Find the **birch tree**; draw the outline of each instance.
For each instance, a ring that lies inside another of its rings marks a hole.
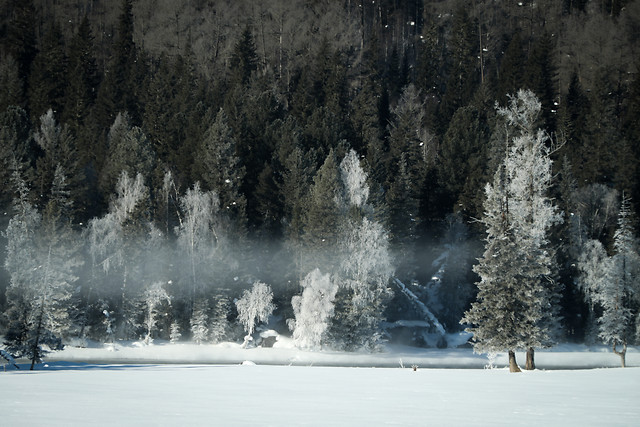
[[[637,241],[634,235],[631,223],[631,217],[630,198],[623,196],[622,202],[618,218],[618,227],[614,235],[614,255],[609,257],[601,243],[596,240],[591,240],[586,243],[578,262],[581,273],[580,284],[590,302],[601,309],[598,321],[599,337],[607,344],[612,345],[612,351],[620,357],[622,368],[626,363],[626,352],[628,344],[634,337],[634,318],[639,317],[637,308],[640,301],[640,258],[637,247]]]

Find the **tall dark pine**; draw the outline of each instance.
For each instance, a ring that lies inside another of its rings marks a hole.
[[[36,21],[34,18],[37,14],[32,0],[25,0],[23,1],[13,1],[11,6],[13,10],[7,27],[6,38],[3,44],[6,48],[9,54],[17,61],[19,73],[24,85],[22,93],[26,95],[28,88],[28,77],[30,73],[32,63],[37,53],[35,27]],[[20,104],[23,108],[27,106]]]
[[[526,59],[524,53],[524,49],[522,39],[520,32],[516,32],[509,42],[502,58],[499,69],[498,79],[496,93],[498,103],[503,104],[507,102],[507,95],[514,93],[523,86],[523,70]]]
[[[556,130],[557,112],[558,107],[557,68],[555,61],[555,39],[551,34],[545,33],[534,43],[529,54],[524,77],[525,87],[533,91],[539,99],[542,105],[541,116],[544,128],[552,135]]]
[[[257,70],[258,58],[251,28],[250,26],[246,26],[234,48],[231,58],[230,65],[231,77],[231,81],[236,84],[240,84],[244,85],[248,83],[253,72]]]
[[[468,104],[480,82],[480,76],[478,68],[478,48],[476,26],[469,16],[465,8],[459,7],[455,12],[451,38],[448,48],[448,55],[449,59],[447,83],[440,110],[439,127],[443,134],[446,129],[445,125],[453,115],[457,109]]]
[[[117,114],[126,111],[131,118],[133,124],[140,124],[141,109],[139,104],[143,87],[143,73],[144,61],[137,49],[133,39],[133,25],[132,0],[122,0],[122,10],[118,23],[116,37],[108,67],[98,93],[96,117],[100,129],[104,129],[112,124]]]
[[[65,96],[66,103],[61,121],[69,126],[71,130],[77,137],[80,133],[90,109],[94,104],[98,89],[99,79],[94,46],[94,38],[88,18],[85,16],[70,43],[68,62],[68,84]],[[81,148],[81,156],[87,155],[90,148],[88,138],[79,138],[79,148]]]
[[[67,76],[65,48],[63,36],[60,27],[52,23],[45,34],[41,48],[34,60],[29,78],[29,104],[32,121],[37,122],[42,115],[50,108],[59,116],[63,113],[65,91]]]

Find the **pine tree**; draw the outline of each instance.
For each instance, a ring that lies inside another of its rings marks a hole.
[[[255,44],[253,38],[252,29],[250,26],[246,26],[234,48],[230,62],[230,68],[232,75],[232,82],[236,84],[246,85],[249,81],[253,72],[257,69],[258,61]]]
[[[337,260],[334,249],[337,245],[341,230],[341,190],[339,173],[336,156],[331,150],[324,163],[317,172],[314,178],[314,182],[310,190],[304,215],[303,238],[308,258],[303,269],[308,271],[314,268],[331,268]]]
[[[36,56],[32,65],[32,71],[29,78],[29,105],[31,117],[34,122],[49,109],[53,109],[59,116],[63,115],[65,91],[67,79],[67,61],[63,36],[59,26],[52,23],[44,36],[41,49]]]
[[[34,135],[34,139],[44,154],[43,156],[37,159],[36,168],[35,185],[41,197],[42,204],[46,205],[53,181],[55,171],[58,166],[62,167],[67,177],[66,183],[76,210],[86,209],[86,192],[84,186],[84,174],[80,166],[76,146],[76,142],[68,127],[57,124],[53,112],[50,108],[46,113],[41,116],[39,129]]]
[[[245,174],[245,169],[236,151],[236,142],[228,125],[226,116],[222,108],[217,114],[215,119],[204,134],[198,157],[197,165],[199,174],[204,190],[214,190],[219,197],[220,209],[231,225],[230,232],[242,238],[246,233],[247,220],[246,215],[246,199],[240,190]]]
[[[474,334],[474,350],[482,352],[509,351],[511,371],[519,371],[514,357],[516,349],[527,349],[527,369],[534,369],[533,348],[548,345],[552,342],[557,313],[558,288],[554,280],[555,266],[555,252],[548,239],[548,232],[553,225],[563,221],[548,195],[551,178],[551,161],[545,134],[540,130],[534,131],[533,125],[540,110],[540,103],[532,92],[520,90],[517,97],[512,97],[509,106],[498,110],[519,133],[509,143],[504,160],[496,172],[492,183],[486,186],[485,212],[482,221],[487,230],[485,253],[473,270],[480,275],[477,300],[466,313],[461,322],[476,325],[467,329]]]
[[[11,283],[7,293],[9,308],[7,315],[10,320],[9,330],[6,335],[7,343],[12,353],[29,358],[31,362],[31,370],[39,362],[46,352],[41,346],[45,344],[55,351],[62,348],[62,337],[70,326],[68,303],[71,295],[70,287],[78,278],[74,273],[81,264],[79,257],[79,244],[71,230],[71,206],[62,168],[58,167],[55,172],[51,198],[42,217],[27,199],[27,189],[18,169],[14,170],[13,179],[18,195],[15,205],[16,214],[10,221],[6,234],[8,240],[7,255],[5,265],[11,274]]]
[[[190,320],[192,341],[198,344],[202,344],[206,342],[208,338],[209,328],[208,330],[209,308],[209,301],[205,298],[200,298],[195,303],[192,316]]]
[[[10,55],[0,55],[0,87],[5,88],[0,94],[0,111],[5,111],[10,106],[17,106],[21,105],[23,96],[22,92],[23,88],[22,78],[19,74],[18,65],[14,58]]]
[[[76,33],[70,42],[68,64],[68,85],[65,92],[65,106],[62,121],[69,126],[78,139],[81,157],[85,163],[90,157],[91,150],[89,138],[82,133],[88,115],[95,102],[99,83],[99,77],[97,63],[95,56],[94,39],[88,17],[85,15]]]
[[[8,20],[8,25],[6,31],[6,41],[8,48],[8,53],[16,60],[18,67],[18,75],[21,76],[23,86],[21,92],[23,96],[27,94],[29,89],[28,84],[33,61],[38,51],[36,45],[36,21],[34,18],[36,15],[36,10],[34,6],[33,0],[24,0],[26,1],[13,2],[11,12],[13,18]],[[26,102],[22,101],[17,105],[27,109]]]
[[[209,339],[214,344],[222,342],[227,334],[229,327],[228,317],[230,309],[230,303],[227,297],[218,294],[214,299],[214,304],[210,321],[209,332]]]
[[[152,178],[155,171],[157,162],[156,155],[152,148],[151,143],[142,129],[136,126],[131,126],[130,118],[127,113],[119,113],[109,130],[108,139],[108,154],[99,178],[99,183],[103,194],[112,194],[123,171],[132,176],[139,174],[146,178],[148,183],[152,183]]]

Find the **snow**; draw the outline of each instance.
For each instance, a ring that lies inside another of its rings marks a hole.
[[[15,371],[2,373],[4,395],[0,405],[4,425],[22,426],[127,425],[143,426],[204,425],[251,426],[371,426],[386,425],[409,426],[440,425],[533,425],[544,423],[555,425],[635,425],[640,415],[640,368],[561,371],[537,371],[512,374],[504,369],[489,370],[370,368],[269,366],[248,364],[233,365],[84,365],[56,362],[39,371],[29,372]]]
[[[490,359],[467,348],[437,350],[388,345],[383,353],[308,352],[294,348],[290,339],[279,336],[274,348],[243,349],[240,344],[197,345],[188,343],[146,345],[136,342],[78,348],[72,347],[49,354],[45,364],[30,372],[27,365],[0,373],[4,393],[0,403],[3,425],[24,426],[124,425],[146,426],[181,425],[269,426],[488,425],[636,425],[640,412],[640,349],[633,347],[628,350],[628,369],[617,368],[620,359],[607,348],[598,346],[565,345],[535,353],[538,370],[513,374],[508,372],[506,354],[497,354],[493,362],[497,369],[484,369]],[[524,354],[518,353],[519,361],[524,362]],[[454,343],[456,336],[447,336]]]

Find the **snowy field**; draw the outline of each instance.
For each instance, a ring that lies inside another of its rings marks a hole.
[[[437,369],[365,368],[235,365],[85,365],[53,363],[47,369],[31,372],[14,371],[2,373],[3,396],[0,402],[3,426],[74,426],[78,425],[161,426],[420,426],[507,425],[637,426],[640,419],[640,368],[538,371],[511,374],[506,370]]]
[[[134,425],[139,426],[313,426],[541,425],[640,425],[640,353],[637,348],[629,349],[627,369],[602,367],[617,367],[620,359],[603,348],[568,346],[537,353],[538,370],[514,375],[505,370],[506,355],[498,355],[493,362],[497,369],[483,369],[488,363],[487,356],[473,355],[470,349],[429,350],[395,347],[377,355],[301,352],[282,342],[274,348],[243,349],[234,344],[196,346],[187,344],[142,346],[134,344],[80,349],[72,348],[52,354],[35,372],[28,371],[28,364],[21,365],[22,369],[0,372],[3,396],[0,400],[0,425],[17,426]],[[518,354],[520,363],[524,363],[524,355]]]

